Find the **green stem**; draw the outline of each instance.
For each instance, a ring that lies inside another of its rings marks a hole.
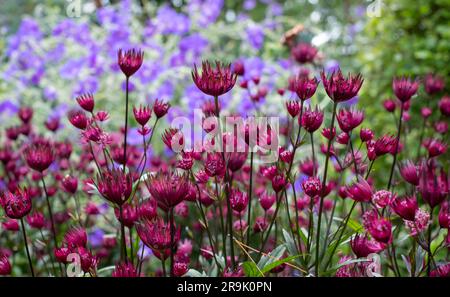
[[[22,229],[24,243],[28,260],[28,262],[30,270],[32,277],[35,277],[35,275],[33,267],[29,250],[28,246],[28,242],[26,233],[25,226],[23,222],[23,218],[21,218],[20,221]]]
[[[389,180],[387,188],[387,190],[390,190],[392,184],[393,176],[395,168],[397,157],[400,139],[402,123],[403,111],[403,107],[404,103],[402,102],[400,109],[400,115],[398,123],[398,127],[396,140],[395,149],[394,153],[392,166],[391,168]]]

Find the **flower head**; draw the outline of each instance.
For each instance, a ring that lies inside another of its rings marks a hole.
[[[98,179],[97,186],[100,193],[104,198],[113,203],[119,206],[123,205],[129,198],[131,194],[133,182],[130,174],[126,173],[119,169],[112,169],[103,173]]]
[[[158,218],[154,220],[144,220],[140,222],[136,225],[136,229],[139,236],[145,245],[155,251],[164,251],[171,248],[171,239],[170,228],[169,224],[165,224],[161,218]],[[175,237],[173,241],[174,245],[179,241],[180,235],[180,228],[176,228]]]
[[[364,113],[361,111],[354,109],[340,109],[340,110],[337,115],[336,115],[339,126],[341,130],[348,133],[361,124],[364,118]]]
[[[296,45],[296,46],[292,48],[291,53],[292,55],[298,63],[303,64],[310,62],[314,62],[313,61],[316,56],[318,51],[315,47],[308,43],[300,43]]]
[[[432,73],[426,75],[424,82],[425,91],[430,95],[432,95],[438,93],[444,89],[445,85],[445,83],[442,77],[436,76],[435,77]]]
[[[371,201],[372,197],[372,188],[368,182],[364,179],[359,179],[359,180],[351,185],[346,187],[347,196],[354,200],[360,202],[367,202]]]
[[[87,244],[87,236],[86,231],[84,228],[76,227],[77,228],[73,228],[68,231],[67,232],[64,237],[64,241],[69,249],[74,249],[78,247],[82,247],[85,248]]]
[[[157,117],[158,119],[164,117],[162,116],[166,115],[170,107],[170,103],[164,103],[164,102],[157,99],[156,99],[153,106],[153,111]]]
[[[385,245],[379,242],[371,240],[366,236],[363,236],[359,234],[356,234],[352,239],[351,237],[350,243],[352,250],[358,258],[364,258],[368,256],[369,254],[373,253],[377,253],[381,251],[385,248]]]
[[[215,69],[209,61],[202,61],[202,71],[203,72],[199,73],[196,65],[194,63],[194,69],[192,72],[192,76],[193,80],[196,85],[203,93],[216,97],[224,94],[231,90],[234,86],[236,82],[237,78],[237,74],[233,73],[231,69],[230,65],[223,64],[218,61],[215,62]]]
[[[391,241],[392,235],[392,227],[391,222],[387,218],[379,216],[375,210],[370,210],[372,211],[368,211],[363,215],[364,227],[375,240],[379,242],[387,244]]]
[[[4,209],[6,214],[9,218],[16,219],[20,219],[27,215],[31,211],[32,205],[31,199],[28,191],[25,187],[24,189],[17,188],[14,194],[8,191],[9,192],[4,193],[2,199],[1,203]]]
[[[419,183],[419,171],[417,166],[410,160],[407,160],[400,168],[400,173],[404,180],[413,185],[417,186]]]
[[[377,157],[381,156],[390,152],[395,148],[397,140],[394,136],[386,135],[384,135],[378,139],[374,142],[374,147],[373,145],[374,152]]]
[[[32,144],[25,148],[24,155],[27,165],[31,168],[37,171],[42,172],[50,166],[54,160],[54,153],[52,147],[49,142],[43,141],[39,141],[41,142],[36,142]]]
[[[417,211],[418,207],[417,200],[415,196],[405,196],[407,197],[400,198],[396,198],[392,201],[391,205],[391,209],[398,215],[405,220],[414,221],[416,211]]]
[[[320,180],[316,177],[310,177],[302,182],[302,187],[306,195],[307,195],[310,197],[314,197],[320,194],[322,189],[322,185]]]
[[[0,255],[0,275],[4,276],[9,275],[10,275],[12,271],[12,267],[8,259],[5,255]]]
[[[344,77],[340,69],[336,72],[335,70],[327,79],[327,77],[324,71],[321,72],[321,76],[324,87],[329,97],[335,102],[344,102],[349,100],[356,96],[358,92],[362,85],[363,81],[361,74],[354,75],[350,74],[346,77]]]
[[[315,78],[309,79],[308,77],[300,76],[290,81],[290,89],[292,89],[292,91],[296,93],[300,100],[304,101],[309,99],[315,94],[318,84],[318,80]]]
[[[286,102],[286,108],[288,112],[291,116],[291,117],[295,118],[299,113],[300,109],[299,103],[296,101],[293,100],[291,101]]]
[[[395,96],[403,103],[411,99],[411,98],[417,91],[419,85],[419,81],[414,81],[409,78],[405,77],[400,77],[402,78],[394,78],[393,83],[393,88]]]
[[[127,78],[131,76],[138,71],[143,62],[144,53],[141,50],[137,49],[133,49],[125,51],[121,49],[119,49],[118,54],[118,64],[120,68]]]
[[[68,114],[68,118],[71,124],[77,128],[81,130],[87,129],[86,128],[88,124],[88,119],[86,115],[83,111],[79,110],[71,110]]]
[[[69,193],[73,194],[77,191],[78,183],[78,179],[69,175],[66,175],[62,180],[61,182],[65,191],[66,191]]]
[[[26,218],[27,221],[30,226],[35,229],[42,229],[45,225],[45,219],[44,215],[40,212],[34,212],[36,213],[29,214]]]
[[[422,165],[420,181],[419,182],[418,189],[421,194],[423,200],[433,208],[438,205],[442,203],[447,196],[449,192],[449,180],[447,175],[443,169],[441,170],[440,175],[436,173],[434,168],[430,165],[426,165]]]
[[[137,271],[132,262],[123,262],[125,263],[120,263],[115,266],[115,268],[112,273],[112,277],[128,277],[132,278],[137,277],[139,276]]]
[[[135,107],[133,107],[133,110],[134,116],[136,120],[141,126],[145,126],[151,117],[151,115],[152,109],[148,106],[144,106],[140,105],[139,108]]]
[[[217,153],[209,153],[207,154],[207,158],[204,165],[206,174],[211,177],[220,176],[222,176],[225,172],[225,163],[221,155],[222,154],[215,152]]]
[[[92,94],[90,93],[85,93],[87,94],[83,94],[77,97],[76,100],[80,106],[80,107],[86,111],[91,113],[93,112],[95,103],[94,102],[94,98]]]
[[[314,110],[310,106],[304,110],[300,119],[299,117],[299,123],[301,120],[301,126],[307,131],[311,133],[315,132],[321,125],[323,121],[323,116],[324,118],[323,112],[319,110],[317,106],[316,106]]]
[[[146,180],[146,186],[150,193],[156,201],[158,205],[162,210],[167,211],[173,208],[177,205],[183,201],[189,189],[189,185],[187,176],[174,173],[168,173],[158,172],[155,176],[151,176],[150,178]]]
[[[183,150],[184,146],[184,137],[182,133],[179,129],[173,128],[169,128],[167,129],[166,129],[162,136],[162,139],[168,148],[175,152],[180,152]]]
[[[231,207],[234,211],[241,212],[246,208],[249,202],[249,200],[247,194],[239,190],[235,189],[233,189],[230,194],[230,199]]]

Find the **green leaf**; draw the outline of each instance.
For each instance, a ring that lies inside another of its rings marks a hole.
[[[247,261],[242,264],[242,265],[244,272],[247,277],[254,277],[263,276],[260,271],[259,271],[257,266],[254,262],[250,261]]]
[[[295,256],[290,256],[273,262],[265,266],[262,271],[263,273],[267,273],[271,270],[283,264],[291,261],[292,260],[297,258],[301,256],[302,255],[293,255]]]
[[[201,273],[198,271],[194,269],[189,269],[187,273],[183,276],[196,277],[206,277],[206,274],[204,273],[205,272]]]

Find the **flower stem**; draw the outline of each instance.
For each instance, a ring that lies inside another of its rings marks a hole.
[[[174,237],[175,233],[174,222],[174,210],[172,207],[170,210],[170,238],[170,274],[173,278],[174,274]]]
[[[27,237],[24,223],[23,222],[23,218],[21,218],[20,221],[22,229],[23,236],[24,242],[25,247],[28,260],[28,262],[30,270],[32,277],[35,277],[35,275],[33,267],[29,250],[28,245]]]
[[[125,118],[125,122],[124,141],[124,148],[123,159],[124,159],[123,171],[124,173],[126,168],[127,162],[127,140],[128,120],[128,112],[129,92],[129,78],[127,75],[126,80],[126,101]]]
[[[248,205],[247,222],[247,226],[251,226],[251,215],[252,197],[253,177],[253,166],[254,154],[253,149],[250,153],[250,177],[248,195]],[[247,230],[246,241],[246,245],[250,244],[249,243],[250,237],[250,229]]]
[[[325,192],[326,183],[328,170],[328,164],[330,157],[330,153],[331,145],[333,138],[333,131],[336,114],[337,106],[337,102],[334,102],[331,122],[330,129],[330,133],[331,135],[328,142],[326,157],[325,159],[324,172],[322,183],[322,192],[320,196],[320,200],[318,218],[317,231],[316,235],[315,266],[315,273],[316,277],[319,276],[319,261],[320,239],[321,223],[323,207],[323,203],[324,197],[323,193]]]
[[[121,237],[122,255],[122,260],[124,260],[126,264],[128,261],[126,246],[125,231],[125,227],[123,223],[123,208],[121,204],[119,207],[120,220],[121,228]]]
[[[393,175],[395,168],[397,157],[400,139],[402,123],[403,111],[403,107],[404,103],[402,102],[400,109],[400,116],[398,121],[398,125],[396,141],[394,154],[393,159],[392,167],[391,168],[390,175],[388,183],[387,190],[390,190],[392,183]]]

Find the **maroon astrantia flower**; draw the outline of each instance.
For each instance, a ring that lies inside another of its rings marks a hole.
[[[62,179],[61,183],[65,191],[72,194],[76,193],[78,185],[78,179],[69,175],[67,175]]]
[[[221,154],[219,153],[207,153],[207,158],[204,165],[206,174],[211,177],[219,176],[223,176],[225,172],[225,163]]]
[[[132,262],[126,262],[115,265],[115,268],[112,273],[112,277],[123,278],[132,278],[137,277],[139,276],[137,271]]]
[[[314,197],[321,194],[322,189],[322,185],[320,180],[316,177],[310,177],[302,182],[302,187],[306,195],[307,195],[310,197]]]
[[[414,81],[409,78],[405,77],[400,77],[402,78],[394,78],[393,83],[393,88],[395,96],[403,103],[411,99],[411,98],[417,91],[419,85],[419,81]]]
[[[86,128],[88,124],[88,119],[86,115],[83,111],[79,110],[70,110],[68,114],[68,118],[71,124],[77,128],[82,130],[86,129]]]
[[[299,163],[301,164],[298,166],[300,167],[300,171],[304,174],[310,177],[310,176],[314,176],[314,172],[317,172],[319,165],[317,162],[313,162],[313,160],[309,158],[308,158]]]
[[[419,169],[411,160],[407,160],[400,168],[400,173],[404,180],[413,185],[417,186],[419,183]]]
[[[270,195],[266,192],[265,192],[260,196],[259,200],[261,207],[266,211],[270,209],[272,207],[276,200],[276,196],[274,195]]]
[[[30,123],[31,120],[33,116],[33,110],[32,108],[27,106],[24,106],[20,108],[18,112],[18,116],[23,123],[25,124]]]
[[[340,109],[336,116],[337,118],[338,123],[341,130],[348,133],[361,124],[364,118],[364,114],[362,111],[354,109]]]
[[[92,113],[94,109],[94,98],[92,94],[88,93],[87,94],[83,94],[77,97],[76,100],[80,106],[82,108],[86,111]]]
[[[291,49],[291,53],[292,55],[298,63],[302,64],[309,63],[313,62],[315,57],[316,57],[318,51],[315,47],[310,44],[306,43],[300,43]]]
[[[375,153],[377,157],[381,156],[390,152],[395,148],[396,142],[396,138],[393,136],[389,135],[385,135],[375,141],[373,146],[374,150],[374,154]]]
[[[136,225],[136,229],[140,238],[145,245],[155,251],[163,251],[171,248],[171,241],[170,228],[169,224],[165,224],[161,218],[158,218],[152,221],[148,220],[144,220],[140,222]],[[175,246],[179,240],[180,236],[180,228],[176,228],[175,237],[173,242]]]
[[[379,242],[387,244],[391,241],[392,237],[392,226],[391,222],[387,218],[379,216],[375,210],[371,210],[366,212],[363,216],[364,223],[364,227],[375,240]]]
[[[447,117],[450,117],[450,97],[448,96],[444,96],[439,102],[439,108],[442,114]]]
[[[12,267],[8,259],[9,258],[3,255],[0,255],[0,275],[4,276],[9,275],[10,275],[12,271]]]
[[[431,158],[432,158],[440,155],[446,152],[447,149],[447,145],[439,140],[440,139],[428,139],[430,140],[426,141],[424,145],[428,151],[430,159]]]
[[[358,258],[364,258],[373,253],[377,253],[381,251],[385,248],[385,245],[379,242],[374,241],[369,239],[367,236],[363,236],[359,234],[356,234],[350,241],[350,243],[352,250]]]
[[[109,201],[119,206],[123,205],[129,198],[131,194],[132,190],[133,181],[131,175],[126,173],[119,169],[111,169],[113,170],[106,171],[100,176],[98,178],[97,184],[98,190],[103,197]]]
[[[54,154],[53,149],[49,142],[43,141],[39,141],[41,142],[36,142],[26,147],[24,151],[24,155],[27,165],[31,168],[37,171],[42,172],[50,166],[54,160]]]
[[[324,116],[323,112],[319,110],[317,106],[316,106],[314,110],[309,105],[303,112],[302,117],[298,119],[301,120],[301,126],[307,131],[311,133],[315,132],[321,125],[323,121]]]
[[[439,224],[441,228],[449,229],[450,227],[450,208],[448,202],[445,202],[441,204],[441,205],[438,218]]]
[[[360,202],[367,202],[371,201],[372,197],[372,188],[369,183],[365,180],[363,179],[359,179],[359,180],[355,182],[351,185],[346,187],[347,196],[354,200]]]
[[[34,212],[36,213],[29,214],[26,218],[26,220],[31,227],[35,229],[41,229],[44,227],[46,223],[44,215],[40,212]]]
[[[286,178],[283,174],[276,174],[272,179],[272,186],[273,190],[277,193],[284,189],[288,184],[288,182]]]
[[[60,118],[58,117],[49,117],[45,122],[44,124],[48,130],[54,132],[58,130],[60,126]]]
[[[391,206],[392,210],[398,215],[405,220],[414,221],[416,212],[418,208],[417,200],[415,196],[408,196],[401,198],[397,198],[392,201]]]
[[[118,54],[118,64],[120,68],[127,78],[131,76],[138,71],[143,62],[144,54],[141,50],[137,49],[132,49],[124,51],[121,49],[119,49]]]
[[[445,86],[445,83],[443,78],[439,76],[435,76],[431,73],[426,75],[424,82],[425,91],[430,95],[433,95],[443,90]]]
[[[361,74],[354,75],[350,74],[346,77],[344,77],[340,69],[336,72],[333,72],[328,78],[323,70],[321,73],[321,76],[324,87],[329,97],[335,102],[344,102],[351,99],[356,96],[362,85],[363,81]]]
[[[162,116],[166,115],[170,107],[170,103],[164,103],[164,102],[157,99],[156,99],[153,106],[153,111],[157,117],[158,119],[164,117]]]
[[[199,74],[198,70],[196,65],[194,63],[194,69],[192,72],[192,76],[193,80],[196,85],[203,93],[216,97],[224,94],[231,90],[234,86],[236,82],[237,75],[232,72],[230,65],[226,65],[221,63],[217,61],[215,63],[215,69],[209,61],[202,61],[202,72]]]
[[[189,189],[189,185],[187,176],[174,173],[165,172],[167,173],[158,172],[155,176],[151,176],[150,178],[146,180],[146,186],[150,193],[157,202],[158,206],[164,211],[168,211],[183,201]]]
[[[114,210],[115,215],[118,221],[128,228],[132,228],[137,220],[139,219],[139,215],[136,207],[132,205],[129,203],[125,203],[122,207],[122,214],[120,213],[120,209],[116,208]]]
[[[300,110],[300,106],[298,102],[296,101],[289,101],[287,102],[286,103],[286,108],[288,112],[293,118],[297,116],[299,114]]]
[[[247,194],[239,190],[235,189],[233,189],[230,194],[230,200],[231,208],[235,211],[240,213],[241,212],[247,207],[249,200]]]
[[[421,174],[418,189],[421,194],[423,200],[433,208],[438,205],[442,203],[447,196],[449,192],[449,178],[446,172],[442,168],[440,173],[436,173],[436,169],[431,165],[427,165],[423,164],[421,167]]]
[[[140,105],[139,108],[135,107],[133,107],[133,110],[134,116],[136,120],[141,126],[145,126],[151,117],[151,115],[152,109],[148,106],[144,106]]]
[[[392,193],[392,192],[385,190],[379,190],[372,195],[372,202],[379,208],[384,208],[389,205],[395,198],[395,194]]]
[[[430,276],[433,277],[450,277],[450,263],[448,263],[440,265],[433,270],[431,271]]]
[[[173,128],[169,128],[164,131],[164,132],[162,136],[162,139],[168,148],[175,152],[181,152],[184,148],[184,137],[182,133],[179,129]]]
[[[318,85],[318,80],[315,78],[310,79],[307,77],[300,76],[295,78],[290,81],[290,87],[289,87],[292,91],[296,93],[300,100],[304,101],[311,98],[315,93]]]
[[[367,128],[361,128],[360,133],[360,138],[362,142],[366,142],[372,140],[374,136],[374,133],[371,129]]]
[[[14,194],[9,191],[3,194],[3,197],[1,197],[2,203],[1,203],[4,209],[6,214],[9,218],[16,219],[20,219],[27,215],[31,211],[32,205],[31,199],[28,191],[25,187],[24,189],[17,188]]]
[[[73,228],[66,232],[66,233],[64,237],[64,242],[70,250],[77,248],[77,247],[81,247],[85,248],[87,244],[87,234],[85,228],[81,228],[77,227],[79,228]]]

